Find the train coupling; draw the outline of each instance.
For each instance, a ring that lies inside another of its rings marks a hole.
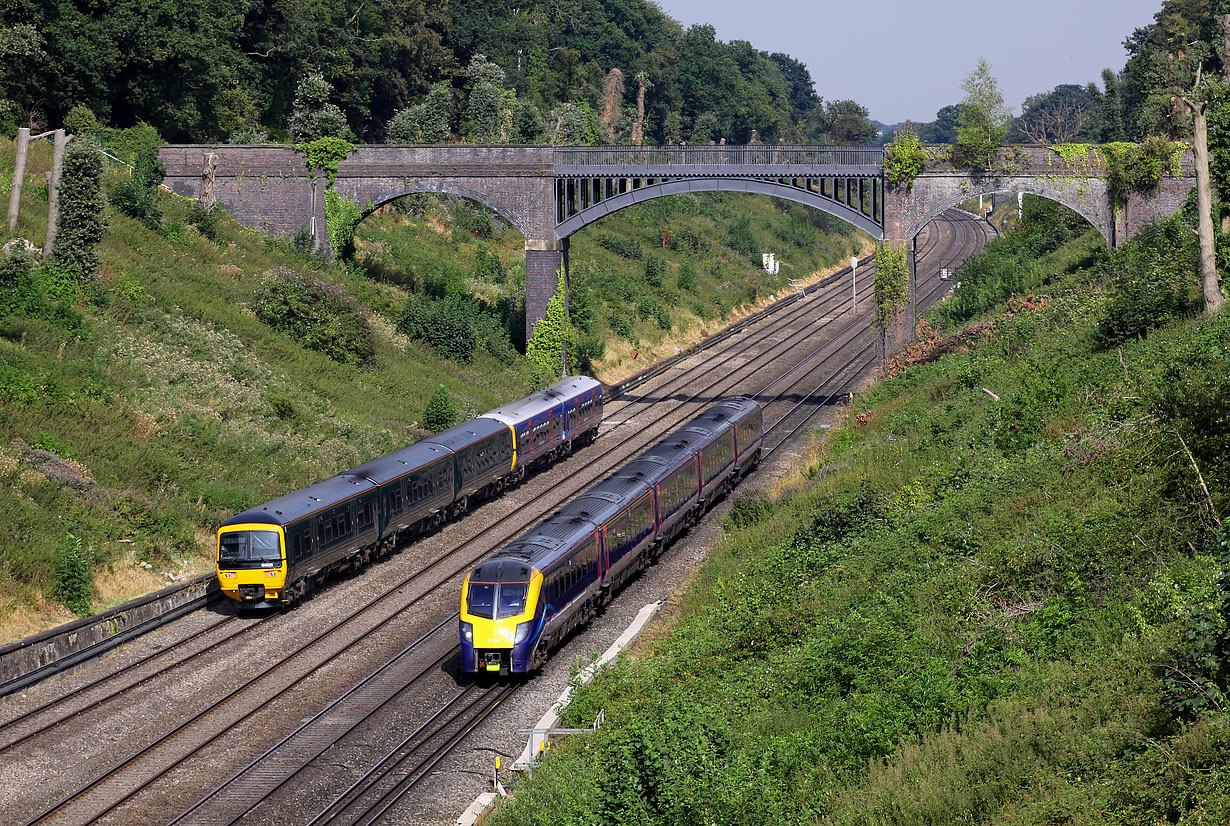
[[[265,600],[265,586],[262,584],[242,584],[238,586],[239,599],[244,602],[261,602]]]

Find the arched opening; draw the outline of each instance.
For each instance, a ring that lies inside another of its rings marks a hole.
[[[906,232],[907,237],[914,238],[926,226],[946,211],[978,197],[1020,193],[1039,197],[1059,204],[1083,218],[1102,235],[1108,247],[1113,247],[1115,242],[1114,214],[1105,179],[1098,178],[1045,180],[1034,178],[988,180],[980,185],[969,186],[954,195],[934,198],[928,205],[928,209]]]
[[[367,207],[355,229],[353,260],[376,285],[385,285],[386,312],[397,333],[430,346],[442,356],[462,364],[489,357],[505,365],[514,364],[525,347],[525,266],[523,233],[503,209],[497,209],[459,187],[437,188],[426,186],[391,190],[380,202]]]
[[[667,196],[703,192],[737,192],[761,194],[792,201],[820,210],[843,220],[878,238],[882,232],[882,226],[874,219],[875,207],[864,210],[846,204],[833,197],[826,197],[821,187],[809,188],[757,179],[718,179],[690,178],[660,182],[610,195],[578,211],[556,225],[556,232],[559,237],[568,237],[583,227],[607,215],[632,205]],[[846,200],[853,200],[847,192]]]
[[[603,363],[615,380],[635,372],[726,325],[738,311],[760,307],[792,291],[791,280],[811,283],[848,264],[852,253],[861,257],[870,251],[873,238],[846,221],[794,199],[739,191],[694,190],[644,199],[592,219],[569,236],[570,304],[580,311],[578,334],[604,340]],[[763,266],[766,253],[775,257],[768,273]]]

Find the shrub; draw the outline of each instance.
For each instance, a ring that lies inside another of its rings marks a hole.
[[[645,268],[644,273],[646,282],[651,288],[660,289],[663,287],[663,279],[665,268],[661,259],[654,256],[647,256],[645,259]]]
[[[442,385],[438,385],[428,401],[423,414],[422,427],[435,434],[457,424],[459,416],[448,392]]]
[[[89,616],[92,610],[93,545],[85,546],[80,537],[73,534],[68,534],[58,550],[54,581],[51,591],[51,597],[79,616]]]
[[[339,286],[283,266],[265,273],[252,302],[252,308],[260,320],[307,348],[324,354],[339,363],[361,365],[367,363],[374,354],[374,339],[365,313],[356,301]]]
[[[60,210],[56,236],[50,258],[55,263],[75,270],[79,279],[84,282],[93,280],[99,261],[96,247],[106,232],[106,223],[103,212],[105,202],[102,187],[104,169],[103,156],[94,140],[87,138],[71,140],[65,154],[60,181],[59,198]]]
[[[1184,284],[1175,278],[1173,271],[1159,267],[1145,273],[1122,277],[1114,283],[1112,296],[1094,330],[1094,341],[1100,349],[1112,348],[1126,341],[1144,336],[1150,330],[1163,325],[1173,319],[1190,313],[1196,307]]]
[[[335,255],[341,258],[349,258],[353,253],[354,229],[362,218],[362,213],[354,202],[330,188],[325,190],[326,229]]]
[[[624,258],[631,260],[642,260],[643,252],[639,244],[631,239],[604,233],[597,236],[596,241],[602,247]]]
[[[679,290],[690,293],[694,293],[698,285],[698,278],[696,272],[691,266],[685,264],[679,267],[676,282]]]
[[[35,265],[34,257],[29,253],[24,244],[18,243],[11,252],[6,254],[0,253],[0,288],[13,288],[24,278],[28,277]]]
[[[399,330],[412,338],[422,341],[433,347],[440,355],[466,365],[472,361],[478,343],[472,319],[472,310],[461,296],[452,296],[435,301],[418,295],[410,295],[397,324]]]
[[[1164,703],[1180,719],[1193,719],[1201,712],[1214,711],[1225,712],[1230,704],[1230,524],[1218,530],[1216,540],[1221,570],[1216,582],[1216,607],[1201,605],[1193,609],[1187,620],[1183,643],[1167,650],[1168,659],[1159,666],[1159,673],[1165,689]]]
[[[195,226],[202,236],[215,243],[221,240],[220,218],[224,211],[220,205],[216,204],[210,209],[206,209],[198,200],[192,200],[189,205],[187,219],[191,224]]]
[[[544,376],[558,376],[561,372],[565,331],[564,300],[563,290],[559,289],[550,299],[545,316],[535,327],[530,340],[527,344],[526,358]]]
[[[133,170],[129,177],[119,181],[111,188],[110,199],[113,206],[126,215],[140,221],[152,230],[157,231],[161,228],[162,215],[155,199],[155,191],[165,177],[165,167],[159,159],[157,145],[140,147],[136,156]]]
[[[917,176],[925,169],[927,156],[922,146],[917,130],[912,126],[905,126],[897,132],[892,143],[886,147],[884,162],[885,173],[890,186],[909,188]]]
[[[485,240],[494,237],[496,233],[495,225],[492,220],[492,212],[481,205],[465,200],[459,200],[452,205],[450,212],[454,237],[459,233],[467,234],[476,238]]]

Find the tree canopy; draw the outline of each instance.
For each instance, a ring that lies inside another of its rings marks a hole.
[[[19,121],[58,126],[75,106],[87,108],[102,124],[120,128],[149,122],[167,141],[298,140],[306,133],[334,134],[345,124],[361,142],[383,141],[395,115],[400,115],[396,136],[510,142],[547,140],[589,109],[602,114],[603,137],[617,142],[681,140],[796,142],[809,136],[809,122],[836,121],[836,139],[855,143],[869,138],[854,102],[824,105],[804,64],[787,54],[762,52],[746,41],[722,42],[711,25],[682,26],[647,0],[531,0],[523,5],[480,0],[446,4],[417,0],[131,0],[103,4],[78,0],[13,0],[0,11],[0,53],[7,59],[0,71],[0,121],[11,133]],[[603,100],[604,82],[616,68],[625,80],[614,99]],[[475,60],[480,57],[491,70],[474,75]],[[306,104],[301,94],[329,89]],[[637,94],[643,94],[643,114],[637,115]],[[698,120],[703,128],[694,140],[690,132]]]

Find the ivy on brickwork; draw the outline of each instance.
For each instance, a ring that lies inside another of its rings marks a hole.
[[[330,188],[335,183],[340,161],[346,158],[355,148],[354,144],[341,138],[331,137],[323,137],[311,141],[294,145],[295,151],[302,152],[307,156],[308,165],[311,170],[320,169],[325,170],[328,180]]]
[[[325,204],[326,228],[334,253],[345,259],[351,251],[356,226],[362,218],[362,213],[357,204],[330,187],[325,189]]]
[[[1105,170],[1105,162],[1103,156],[1099,153],[1090,153],[1094,145],[1085,143],[1066,143],[1047,147],[1063,161],[1066,166],[1074,172],[1083,176],[1100,173]]]
[[[917,130],[908,126],[898,131],[892,143],[888,144],[885,151],[884,166],[886,177],[891,186],[909,189],[916,177],[924,171],[927,161],[927,153],[921,143]]]
[[[1180,164],[1182,153],[1187,146],[1181,142],[1172,142],[1154,135],[1142,143],[1115,142],[1103,145],[1100,148],[1106,160],[1108,180],[1117,201],[1124,200],[1129,192],[1148,193],[1156,190],[1164,174],[1180,175]]]
[[[874,286],[877,320],[883,326],[898,315],[904,308],[907,295],[909,271],[906,249],[894,250],[887,244],[878,244],[875,257],[875,275]]]

